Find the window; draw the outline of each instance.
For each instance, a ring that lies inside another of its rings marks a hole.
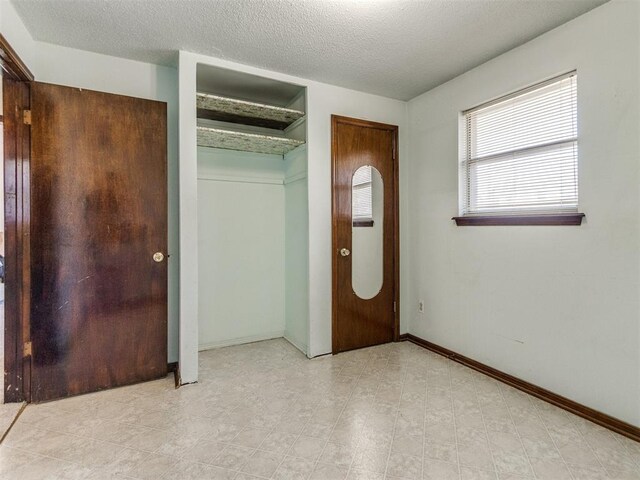
[[[461,184],[461,217],[455,217],[458,224],[506,224],[513,223],[524,224],[557,224],[581,222],[583,214],[578,214],[578,146],[577,111],[577,72],[572,72],[463,112],[465,133],[460,164]]]
[[[366,226],[373,226],[372,199],[372,189],[371,166],[362,166],[354,173],[352,181],[352,216],[353,226],[359,227]]]

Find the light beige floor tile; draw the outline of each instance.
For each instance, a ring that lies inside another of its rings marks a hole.
[[[453,421],[444,421],[442,422],[433,422],[425,425],[425,435],[427,438],[436,442],[449,443],[456,443],[456,430]]]
[[[214,425],[211,431],[202,437],[207,439],[207,440],[225,443],[232,441],[243,428],[243,427],[237,424],[229,423],[223,421]]]
[[[536,477],[541,480],[571,480],[572,477],[564,462],[559,460],[535,459],[531,459],[531,463]]]
[[[282,454],[278,454],[261,451],[256,451],[252,456],[248,458],[241,470],[246,473],[266,478],[270,478],[274,474],[284,457]]]
[[[632,455],[620,445],[616,449],[604,448],[599,448],[595,450],[595,456],[600,464],[607,469],[614,469],[622,471],[638,472],[640,478],[640,468],[634,460]],[[570,462],[570,463],[586,465],[592,465],[591,461],[587,462]]]
[[[465,426],[461,426],[456,423],[456,436],[459,442],[470,443],[480,443],[484,445],[488,445],[489,441],[488,432],[483,428],[476,428]],[[500,432],[492,432],[494,435]]]
[[[345,445],[328,442],[319,458],[319,462],[340,467],[349,467],[351,464],[355,456],[355,448],[349,445]]]
[[[414,345],[406,343],[383,345],[310,361],[282,339],[208,351],[200,353],[200,383],[174,390],[172,378],[28,407],[0,449],[0,478],[100,479],[197,479],[214,478],[307,480],[312,478],[364,480],[449,479],[473,478],[581,480],[612,478],[640,479],[640,445],[625,438]]]
[[[0,478],[9,478],[16,475],[16,472],[20,471],[23,467],[38,458],[38,456],[29,452],[11,448],[3,444],[0,447]]]
[[[122,476],[136,476],[134,472],[138,464],[149,457],[154,457],[154,454],[147,452],[126,448],[117,454],[117,456],[110,462],[100,467],[92,469],[96,472],[100,471],[113,476],[121,475]],[[167,473],[163,469],[162,474]]]
[[[178,458],[131,450],[127,450],[120,453],[116,461],[106,467],[112,472],[145,480],[151,480],[163,477],[166,474],[171,471],[172,467],[178,463]]]
[[[344,480],[347,476],[349,469],[344,467],[339,467],[335,465],[331,465],[320,463],[318,463],[315,468],[310,477],[311,480]]]
[[[384,480],[385,476],[384,473],[379,473],[362,470],[355,469],[351,469],[347,476],[347,480]]]
[[[357,423],[347,424],[337,425],[332,432],[328,439],[329,442],[345,445],[348,445],[355,448],[359,444],[363,426]]]
[[[359,436],[358,446],[363,448],[389,451],[391,448],[393,437],[393,429],[380,430],[376,429],[374,430],[366,426],[360,433]]]
[[[265,429],[259,429],[250,427],[246,427],[238,433],[229,443],[249,448],[257,448],[263,442],[265,438],[269,435],[270,431]]]
[[[275,431],[271,431],[264,440],[259,447],[260,450],[268,451],[276,453],[286,453],[297,438],[297,435]]]
[[[491,450],[494,452],[511,453],[524,455],[524,449],[520,438],[518,435],[510,433],[492,431],[487,433]]]
[[[582,434],[572,425],[569,424],[565,425],[546,425],[547,431],[559,448],[565,445],[575,443],[583,443],[584,441]]]
[[[92,432],[87,432],[90,437],[95,439],[123,445],[127,445],[134,438],[138,436],[153,431],[150,428],[137,425],[119,423],[108,420],[100,420],[100,422]]]
[[[49,435],[36,442],[29,441],[18,443],[16,448],[24,449],[37,454],[59,459],[66,459],[73,451],[76,447],[80,447],[85,440],[80,437],[51,432]]]
[[[533,472],[528,457],[523,453],[521,454],[516,451],[499,451],[493,453],[493,457],[496,468],[497,471],[503,473],[510,473],[528,476],[533,476]]]
[[[249,448],[232,445],[227,445],[224,450],[215,457],[211,463],[213,465],[227,469],[240,470],[246,463],[255,450]]]
[[[68,452],[64,454],[64,457],[59,457],[87,467],[93,468],[107,465],[113,462],[126,447],[96,440],[83,439],[69,446]]]
[[[3,436],[13,422],[23,405],[22,403],[1,403],[0,399],[0,438]],[[2,383],[2,378],[0,378],[0,386]],[[2,355],[0,355],[0,361],[2,361]],[[1,345],[0,348],[1,351]]]
[[[386,472],[387,476],[397,477],[411,479],[419,479],[422,472],[422,456],[418,457],[395,452],[391,452],[388,461]]]
[[[523,417],[512,416],[517,432],[523,437],[534,438],[539,437],[546,438],[550,436],[544,424],[536,417],[531,417],[527,416]]]
[[[405,435],[400,433],[395,436],[392,443],[392,452],[404,453],[410,455],[422,457],[423,445],[424,440],[422,435]]]
[[[455,416],[456,426],[459,428],[468,429],[472,429],[484,431],[485,427],[484,420],[480,412],[476,413],[470,414],[464,414],[456,413]]]
[[[460,478],[459,468],[458,464],[425,459],[423,469],[423,480],[459,480]]]
[[[475,444],[473,443],[463,444],[458,443],[458,455],[460,464],[466,466],[483,470],[495,470],[491,452],[488,446],[484,444]]]
[[[546,437],[541,435],[537,437],[532,437],[522,436],[521,438],[524,449],[527,455],[532,458],[549,459],[560,459],[561,457],[552,439],[547,435]]]
[[[603,467],[599,466],[594,466],[574,465],[568,464],[567,466],[574,478],[581,480],[607,480],[609,477],[606,471]]]
[[[453,463],[458,463],[457,447],[455,444],[434,442],[427,440],[424,446],[424,451],[425,463],[428,460],[435,460]]]
[[[193,447],[183,450],[179,455],[182,459],[193,462],[212,464],[217,456],[228,446],[226,444],[200,439]]]
[[[300,436],[293,444],[288,453],[289,455],[307,459],[316,460],[322,452],[325,445],[326,441],[322,439],[311,437]]]
[[[488,418],[485,417],[485,423],[487,431],[490,432],[492,431],[497,432],[511,433],[516,434],[517,430],[513,421],[510,417],[506,417]]]
[[[501,480],[532,480],[535,478],[534,477],[518,475],[517,474],[507,473],[498,472],[498,479]]]
[[[399,414],[395,427],[395,432],[399,435],[407,436],[411,436],[424,435],[425,429],[424,421],[423,417],[415,418],[410,418],[403,414]]]
[[[14,425],[7,435],[2,444],[4,446],[19,448],[22,444],[23,449],[28,451],[30,446],[41,442],[48,438],[52,433],[38,428],[38,427],[28,423],[23,423],[20,421]]]
[[[303,436],[318,438],[326,440],[331,435],[333,428],[334,423],[323,423],[315,421],[311,421],[307,423],[302,432]]]
[[[387,461],[389,457],[389,451],[386,449],[364,448],[358,447],[353,462],[352,467],[356,469],[380,473],[384,473],[386,470]]]
[[[607,469],[608,476],[612,480],[636,480],[640,477],[638,472],[628,471],[623,471],[612,469]]]
[[[73,465],[60,459],[38,456],[33,456],[25,463],[20,464],[17,468],[11,469],[5,478],[9,479],[32,480],[56,480],[64,471],[69,472],[69,467]],[[76,466],[78,470],[84,471],[86,467]]]
[[[568,463],[584,465],[599,465],[598,459],[587,442],[581,441],[583,442],[569,442],[563,445],[559,445],[558,449],[563,459]]]
[[[164,480],[233,480],[236,476],[238,472],[214,466],[198,463],[194,463],[188,464],[182,463],[175,466],[161,478]]]
[[[289,456],[285,456],[275,473],[273,478],[308,478],[311,474],[315,466],[315,462],[312,460]]]
[[[466,466],[460,466],[460,480],[496,480],[496,474],[494,471],[482,470],[473,468]]]

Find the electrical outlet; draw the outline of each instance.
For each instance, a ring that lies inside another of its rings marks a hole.
[[[420,300],[418,304],[418,312],[420,313],[424,313],[424,301],[422,300]]]

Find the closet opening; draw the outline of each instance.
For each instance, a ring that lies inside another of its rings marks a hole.
[[[197,68],[196,94],[197,126],[198,254],[198,351],[220,347],[283,337],[306,355],[308,347],[308,221],[306,89],[302,86],[200,63]]]

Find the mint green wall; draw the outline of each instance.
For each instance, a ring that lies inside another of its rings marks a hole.
[[[204,148],[198,148],[198,245],[199,255],[198,270],[199,348],[203,349],[283,336],[285,328],[285,212],[284,163],[281,156],[246,153]]]
[[[306,173],[307,164],[306,147],[301,147],[288,154],[285,158],[285,270],[285,337],[304,353],[308,354],[309,294],[309,286],[308,279],[309,271],[308,260],[309,256],[308,239],[308,191]]]

